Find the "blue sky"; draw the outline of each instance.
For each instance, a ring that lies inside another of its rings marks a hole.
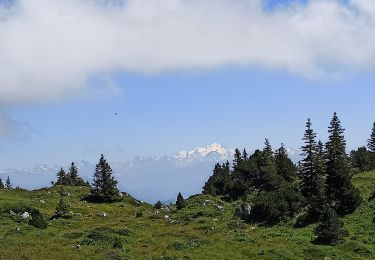
[[[373,102],[375,91],[372,85],[374,78],[368,75],[359,75],[339,80],[308,80],[290,74],[271,71],[262,71],[252,68],[244,68],[232,67],[200,73],[176,73],[153,76],[145,76],[137,74],[118,73],[115,80],[121,89],[120,93],[105,96],[78,97],[66,102],[11,109],[12,117],[29,124],[30,128],[9,137],[3,137],[1,141],[2,151],[2,164],[10,167],[40,163],[63,164],[67,161],[82,159],[95,161],[100,153],[105,153],[111,160],[127,160],[136,155],[154,155],[173,154],[183,149],[188,149],[217,142],[229,147],[246,147],[250,149],[260,147],[267,136],[276,147],[282,142],[287,146],[296,148],[300,147],[306,119],[311,116],[315,128],[321,138],[325,141],[327,127],[333,112],[337,110],[345,128],[349,148],[364,145],[369,135],[375,109]]]
[[[135,47],[113,53],[110,47],[120,43],[128,44],[127,40],[105,42],[97,46],[85,56],[85,39],[73,38],[66,46],[66,55],[56,54],[65,48],[53,49],[53,37],[45,39],[41,33],[35,40],[40,46],[39,40],[48,47],[39,50],[37,46],[25,55],[8,57],[15,65],[19,61],[22,66],[14,66],[14,71],[9,68],[9,75],[17,75],[13,78],[0,77],[0,82],[9,87],[0,90],[4,97],[0,101],[0,110],[6,130],[0,136],[0,168],[17,167],[27,167],[40,163],[64,165],[71,161],[83,159],[95,162],[103,152],[110,161],[125,161],[137,156],[174,154],[181,150],[210,144],[216,142],[228,147],[245,147],[251,150],[262,146],[265,137],[276,147],[282,142],[289,147],[300,148],[306,119],[311,116],[314,128],[322,140],[326,140],[327,127],[334,111],[337,112],[345,128],[349,149],[364,145],[369,135],[374,118],[375,107],[373,103],[375,77],[373,73],[373,50],[362,46],[373,46],[371,39],[363,38],[362,45],[350,44],[346,45],[338,41],[330,47],[333,38],[318,38],[298,32],[317,43],[313,49],[308,43],[292,42],[288,48],[289,40],[295,36],[295,32],[277,36],[280,42],[272,42],[276,23],[263,31],[267,34],[268,50],[263,50],[261,45],[240,45],[229,41],[218,47],[218,57],[200,45],[189,47],[170,42],[170,56],[162,47],[154,49],[150,46],[140,50]],[[299,6],[289,18],[290,9],[276,13],[273,19],[291,19],[286,25],[304,11],[316,16],[316,10],[323,10],[329,4],[341,11],[346,9],[340,2],[322,0],[322,4]],[[345,34],[341,30],[357,23],[338,20],[340,16],[327,12],[326,20],[333,19],[340,22],[340,36],[352,40],[352,30]],[[23,9],[53,8],[64,11],[71,7],[64,4],[40,6],[37,0],[32,8],[20,0]],[[6,26],[14,17],[9,16],[0,29],[0,35],[11,36],[15,26]],[[268,16],[250,5],[248,11],[259,17],[256,21],[261,27]],[[194,35],[214,48],[216,34],[209,39]],[[358,10],[372,14],[362,6],[363,0],[355,0]],[[366,24],[359,24],[364,33],[373,28]],[[0,54],[13,53],[4,49],[8,45],[0,45]],[[240,55],[235,52],[224,53],[229,47],[238,48]],[[41,23],[35,17],[35,38]],[[54,27],[64,33],[64,27],[57,21]],[[30,59],[30,74],[16,68],[26,68]],[[269,8],[276,4],[292,1],[269,1]],[[184,17],[183,8],[196,8],[193,6],[177,6]],[[233,6],[232,13],[247,16]],[[184,27],[192,22],[176,20]],[[81,20],[92,21],[88,12]],[[152,27],[152,33],[159,35],[158,27]],[[314,21],[306,18],[306,28]],[[118,54],[127,62],[114,58]],[[317,28],[325,33],[326,28],[320,28],[318,23]],[[157,35],[154,45],[160,44]],[[109,21],[115,25],[123,21]],[[226,12],[224,7],[217,16]],[[223,7],[230,2],[223,0]],[[217,33],[225,38],[222,30]],[[97,59],[91,58],[103,52]],[[21,45],[21,50],[30,50]],[[232,27],[239,28],[240,22]],[[0,68],[7,66],[0,62]],[[160,24],[161,31],[166,29]],[[238,38],[243,39],[240,31]],[[134,35],[141,38],[148,36]]]

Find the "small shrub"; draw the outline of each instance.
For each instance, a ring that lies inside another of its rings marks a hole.
[[[117,238],[114,239],[113,248],[118,249],[122,249],[123,247],[121,239]]]
[[[61,187],[61,190],[59,192],[60,198],[59,203],[56,208],[55,212],[51,218],[69,218],[72,216],[69,209],[70,209],[70,205],[69,204],[65,199],[66,194],[64,190]]]
[[[117,230],[105,227],[100,227],[88,231],[84,233],[84,237],[83,238],[80,242],[80,244],[87,245],[93,245],[112,246],[113,248],[122,248],[122,243],[128,240],[127,239],[126,237],[130,236],[131,232],[130,230],[126,229],[121,229]],[[120,246],[121,243],[121,247]]]
[[[119,235],[122,236],[129,236],[131,233],[131,231],[127,229],[121,229],[119,230],[115,230],[114,233]]]
[[[135,215],[137,219],[138,218],[143,216],[143,212],[141,211],[136,211]]]
[[[154,204],[154,208],[157,209],[161,209],[163,205],[161,201],[160,200],[158,201]]]
[[[325,212],[322,217],[322,219],[318,226],[315,229],[315,235],[317,235],[315,242],[318,244],[335,245],[342,241],[344,237],[348,235],[348,232],[342,227],[344,227],[343,222],[339,219],[335,210],[331,208],[330,208],[325,211]]]
[[[48,224],[46,220],[45,220],[43,216],[38,209],[33,209],[31,213],[31,219],[29,221],[29,225],[30,225],[37,228],[42,229],[43,229],[47,228]]]

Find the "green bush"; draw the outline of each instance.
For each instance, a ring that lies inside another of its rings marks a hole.
[[[318,226],[315,229],[315,235],[317,235],[316,240],[315,238],[315,243],[320,244],[331,245],[335,245],[342,241],[344,237],[348,235],[348,232],[344,228],[343,222],[339,219],[335,210],[330,208],[325,211],[322,217],[322,219]]]
[[[114,239],[113,248],[118,249],[122,249],[123,247],[121,239],[117,238]]]
[[[161,209],[163,205],[161,201],[160,200],[158,201],[154,204],[154,208],[157,209]]]
[[[143,216],[143,212],[141,211],[136,211],[135,216],[137,218],[142,217]]]
[[[38,209],[33,209],[31,212],[31,219],[29,221],[29,225],[30,225],[37,228],[42,229],[43,229],[47,228],[48,224],[46,220],[45,220],[43,216]]]
[[[267,192],[260,192],[253,200],[253,205],[251,211],[251,221],[256,222],[263,223],[267,225],[272,225],[285,220],[293,217],[298,213],[302,206],[303,198],[301,194],[297,191],[291,187],[283,187],[278,190]]]

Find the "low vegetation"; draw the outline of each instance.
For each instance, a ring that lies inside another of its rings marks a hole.
[[[294,228],[295,218],[283,221],[271,226],[263,226],[252,223],[247,224],[240,215],[243,201],[227,202],[209,195],[196,195],[185,200],[186,206],[178,211],[176,206],[164,206],[158,209],[125,195],[119,200],[112,203],[92,203],[82,200],[82,195],[90,194],[90,188],[73,186],[69,187],[63,186],[68,198],[72,216],[68,218],[49,219],[55,212],[60,200],[61,185],[45,189],[30,191],[20,189],[0,190],[0,259],[216,259],[322,259],[326,257],[333,259],[373,259],[375,255],[375,225],[373,221],[375,209],[375,200],[371,198],[375,189],[375,171],[356,174],[352,180],[361,193],[363,202],[355,212],[340,219],[347,233],[331,246],[320,245],[317,241],[318,236],[315,231],[318,224],[313,224],[300,228]],[[28,220],[22,217],[22,213],[31,211],[37,208],[48,224],[47,228],[43,229],[29,225]],[[143,212],[142,216],[136,217],[136,212]]]

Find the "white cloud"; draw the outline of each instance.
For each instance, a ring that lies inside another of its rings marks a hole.
[[[75,94],[87,88],[87,81],[89,77],[99,73],[106,75],[115,70],[123,70],[144,73],[157,73],[176,70],[208,69],[223,65],[242,65],[259,66],[272,69],[279,69],[306,76],[323,76],[348,70],[374,69],[375,61],[375,5],[374,0],[350,0],[345,4],[337,0],[312,0],[305,4],[297,4],[281,7],[271,11],[265,11],[260,0],[146,0],[108,1],[80,0],[18,0],[16,5],[10,9],[0,8],[0,104],[47,101]]]

